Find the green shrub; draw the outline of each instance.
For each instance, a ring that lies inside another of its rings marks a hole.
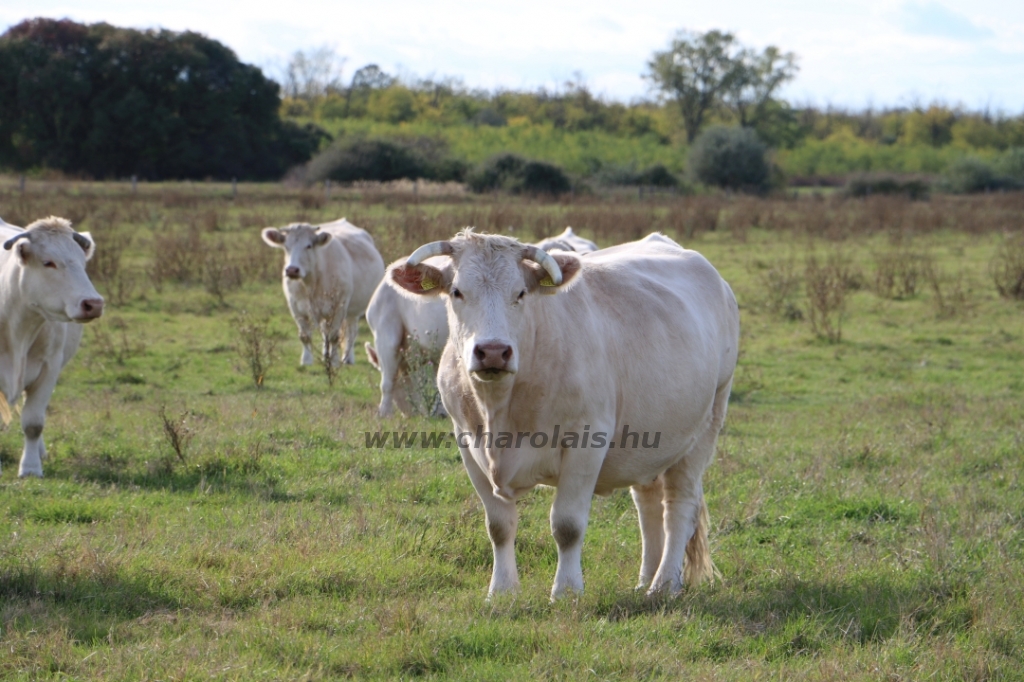
[[[1001,175],[1013,181],[1019,186],[1024,185],[1024,147],[1014,147],[1007,150],[999,159],[996,166]]]
[[[467,178],[467,183],[472,191],[477,193],[502,190],[515,194],[545,194],[558,195],[568,192],[572,187],[570,180],[563,170],[557,166],[545,162],[529,160],[513,154],[502,154],[491,158],[485,162]]]
[[[977,157],[967,156],[954,161],[947,169],[943,185],[947,190],[956,193],[971,193],[1012,188],[1017,185],[1012,179],[1002,175],[989,163]]]
[[[687,165],[688,172],[693,179],[707,185],[731,189],[758,192],[769,189],[771,172],[766,157],[767,147],[752,129],[736,127],[712,127],[703,132],[695,139],[688,156]]]
[[[447,147],[443,141],[430,138],[391,139],[356,138],[338,142],[313,159],[307,166],[306,177],[307,182],[315,182],[326,179],[344,182],[367,180],[384,182],[402,179],[427,179],[441,181],[462,181],[467,169],[465,162],[447,155]]]

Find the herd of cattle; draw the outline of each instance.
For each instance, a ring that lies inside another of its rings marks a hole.
[[[581,550],[592,498],[628,486],[638,511],[642,541],[640,584],[650,592],[677,590],[715,575],[707,540],[709,520],[701,482],[724,420],[738,351],[739,314],[732,290],[705,258],[659,234],[601,250],[571,230],[535,244],[464,230],[450,240],[427,244],[386,268],[370,234],[343,219],[318,226],[298,224],[261,231],[267,245],[284,250],[283,288],[303,346],[301,364],[313,364],[312,333],[317,327],[323,339],[321,357],[330,364],[353,364],[358,318],[365,316],[375,339],[365,345],[369,361],[381,372],[381,417],[409,406],[403,383],[403,352],[411,340],[438,354],[437,389],[456,432],[485,435],[459,444],[463,463],[483,504],[494,557],[490,594],[516,590],[519,580],[513,549],[518,523],[515,500],[539,484],[556,488],[549,521],[559,555],[551,598],[582,590]],[[10,406],[25,395],[20,418],[25,443],[18,476],[42,476],[43,430],[47,405],[61,370],[79,347],[83,324],[102,316],[104,302],[87,277],[86,264],[96,248],[89,234],[74,231],[67,220],[51,217],[22,228],[0,223],[0,417],[9,422]],[[523,434],[555,434],[538,447]],[[659,434],[652,444],[635,436],[638,431]],[[587,440],[590,432],[612,434],[611,438]],[[558,441],[559,432],[575,437]]]

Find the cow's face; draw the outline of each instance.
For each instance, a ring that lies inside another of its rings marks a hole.
[[[291,280],[305,280],[312,271],[314,262],[314,250],[321,247],[329,242],[331,238],[330,234],[308,224],[293,224],[283,229],[265,228],[262,232],[262,239],[271,247],[283,249],[285,253],[285,259],[283,273],[284,277]]]
[[[50,321],[65,322],[88,322],[102,315],[104,300],[95,289],[86,272],[86,263],[93,255],[95,248],[90,233],[75,233],[66,220],[51,218],[34,223],[23,233],[5,243],[4,248],[13,252],[21,267],[20,278],[20,289],[28,306]]]
[[[520,367],[519,341],[530,312],[531,298],[538,293],[554,293],[563,288],[576,276],[580,268],[579,257],[569,253],[550,254],[507,237],[492,235],[479,235],[466,231],[451,241],[423,247],[410,257],[409,262],[397,264],[389,270],[389,276],[403,290],[422,295],[446,295],[450,328],[449,343],[454,345],[466,370],[474,381],[483,383],[502,381],[514,375]],[[450,264],[440,269],[422,263],[418,255],[432,249],[451,256]]]

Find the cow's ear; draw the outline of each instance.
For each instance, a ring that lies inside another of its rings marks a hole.
[[[95,243],[89,232],[80,232],[75,234],[75,240],[82,248],[85,253],[86,261],[90,260],[95,253]]]
[[[263,229],[261,233],[263,241],[271,247],[280,248],[285,243],[286,239],[285,234],[276,228],[269,227]]]
[[[26,263],[31,255],[31,242],[27,239],[22,239],[14,243],[14,251],[22,264]]]
[[[424,295],[434,295],[446,290],[446,276],[444,272],[430,265],[422,264],[411,266],[404,262],[392,265],[387,274],[393,283],[402,290],[415,294]]]
[[[332,237],[331,233],[325,232],[318,232],[313,240],[313,247],[320,247],[328,243]]]
[[[520,261],[525,270],[526,281],[530,292],[536,292],[546,294],[551,294],[568,289],[576,280],[582,264],[578,256],[572,253],[564,252],[553,252],[549,254],[558,264],[562,274],[562,282],[556,286],[547,272],[540,264],[530,260]]]

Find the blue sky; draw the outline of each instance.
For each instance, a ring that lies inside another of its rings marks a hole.
[[[327,2],[308,0],[221,2],[193,0],[6,0],[0,7],[0,23],[6,28],[28,17],[45,16],[144,28],[193,29],[228,44],[244,60],[275,72],[295,50],[330,46],[345,58],[345,77],[364,64],[377,63],[388,72],[425,77],[459,76],[469,87],[555,88],[579,72],[592,91],[624,101],[650,95],[642,74],[653,51],[664,48],[677,29],[732,31],[746,44],[760,48],[772,44],[800,56],[801,73],[783,94],[793,102],[854,107],[903,106],[938,101],[1018,115],[1024,112],[1024,1],[992,0],[809,2],[802,0],[691,2],[652,0],[643,4],[606,0],[522,0],[493,4],[476,0],[392,0]]]

